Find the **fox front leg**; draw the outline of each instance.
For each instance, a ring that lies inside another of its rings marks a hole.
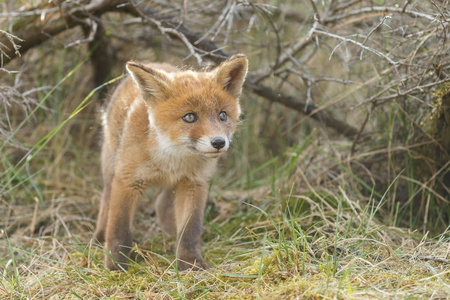
[[[142,191],[126,184],[119,179],[114,178],[111,187],[110,201],[105,240],[105,246],[112,256],[106,255],[106,266],[111,270],[119,270],[122,268],[127,270],[129,259],[129,253],[132,245],[131,228],[132,220],[138,203],[142,195]]]
[[[209,264],[204,261],[201,252],[201,239],[204,211],[206,203],[208,185],[205,183],[199,183],[186,180],[179,183],[175,190],[175,215],[177,234],[177,249],[178,269],[181,270],[192,268],[196,270],[209,268]]]

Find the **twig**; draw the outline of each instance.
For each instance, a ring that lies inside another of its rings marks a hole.
[[[306,114],[319,122],[323,122],[326,126],[334,129],[341,134],[349,138],[353,138],[357,133],[357,129],[354,128],[346,123],[336,119],[322,111],[314,105],[308,105],[304,102],[295,97],[285,94],[281,91],[276,91],[269,88],[263,85],[253,82],[255,81],[250,75],[248,79],[244,85],[255,93],[271,101],[280,103],[286,106]]]
[[[278,69],[280,57],[282,49],[282,45],[281,40],[279,33],[279,31],[273,21],[270,17],[268,13],[265,9],[261,9],[261,11],[264,16],[275,34],[277,40],[276,47],[276,55],[275,62],[272,67],[273,71],[274,70]],[[258,7],[251,2],[249,2],[249,3],[256,12]]]
[[[232,29],[230,28],[233,21],[233,17],[236,6],[236,1],[232,1],[231,6],[228,10],[228,12],[224,20],[220,24],[215,33],[211,38],[211,41],[214,41],[216,37],[222,29],[226,22],[227,24],[228,22],[227,29],[227,33],[224,41],[223,44],[227,44],[227,43],[229,36],[229,31]]]
[[[296,54],[304,49],[313,42],[313,40],[309,38],[303,38],[305,39],[301,39],[295,43],[290,47],[286,49],[285,48],[284,54],[281,55],[277,62],[278,66],[279,67],[286,63],[286,62],[290,60],[290,58],[296,55]],[[267,67],[250,73],[256,78],[256,82],[259,82],[268,77],[271,73],[273,69],[273,65],[276,63],[272,63]]]
[[[362,133],[366,126],[372,112],[374,106],[372,104],[372,106],[369,111],[366,115],[366,117],[363,122],[353,142],[350,153],[350,156],[353,156],[356,148],[356,146],[360,138]]]
[[[235,6],[235,1],[228,0],[226,5],[216,23],[205,33],[196,41],[192,44],[196,45],[207,38],[212,32],[216,31],[216,34],[213,36],[216,36],[219,30],[220,29],[216,29],[223,23],[224,23],[227,18],[227,17],[231,10],[231,8]],[[213,37],[212,40],[214,39]]]
[[[100,15],[107,12],[119,10],[118,5],[123,4],[127,0],[111,0],[107,1],[92,1],[83,6],[71,7],[63,8],[59,17],[52,20],[52,23],[40,22],[24,22],[22,27],[17,28],[13,37],[22,43],[14,48],[14,52],[12,49],[5,51],[5,56],[8,59],[3,59],[3,64],[6,64],[13,59],[23,54],[30,49],[41,44],[49,39],[49,37],[54,36],[64,31],[79,25],[84,24],[79,20],[85,20],[86,18],[90,18],[94,15]],[[0,43],[5,43],[6,39],[1,40],[1,33],[0,35]],[[8,40],[13,36],[11,35],[5,35]],[[43,34],[44,31],[47,35]]]
[[[399,63],[395,61],[390,58],[385,54],[377,50],[367,46],[357,41],[347,38],[321,30],[315,30],[315,32],[323,35],[327,36],[346,42],[352,43],[375,54],[378,56],[382,57],[388,61],[391,65],[397,66]]]
[[[407,0],[404,5],[402,11],[403,14],[405,12],[408,5],[410,4],[411,0]]]
[[[14,40],[16,40],[20,42],[23,42],[23,39],[20,38],[15,35],[12,34],[3,30],[0,30],[0,34],[5,35],[12,45],[14,49],[14,53],[18,56],[20,56],[20,51],[19,53],[20,46],[16,44]],[[4,43],[0,42],[0,52],[2,56],[4,55],[9,58],[11,57],[5,52],[1,49],[1,47],[5,47],[6,49],[10,51],[10,50]]]
[[[159,12],[148,7],[144,4],[137,0],[129,0],[131,3],[131,5],[121,7],[124,11],[140,17],[144,15],[152,18],[157,21],[165,24],[169,27],[174,29],[179,33],[166,32],[171,36],[176,38],[180,38],[178,34],[183,34],[192,46],[195,42],[195,41],[199,40],[201,36],[197,33],[192,31],[184,25],[177,26],[176,22],[169,17],[160,17]],[[204,54],[217,63],[231,56],[222,51],[222,49],[218,47],[211,41],[204,39],[195,45],[195,49],[205,51]],[[156,27],[156,24],[151,23],[152,24]]]
[[[98,23],[91,19],[85,19],[84,21],[90,28],[91,29],[88,37],[83,39],[79,39],[73,42],[69,43],[64,46],[65,48],[69,48],[71,47],[80,45],[84,43],[89,43],[93,41],[96,35],[98,26]]]
[[[12,12],[0,13],[0,17],[13,17],[17,18],[20,17],[33,16],[37,16],[54,12],[58,12],[59,11],[59,7],[52,7],[54,8],[41,9],[37,9],[24,12]],[[66,3],[68,2],[63,2]]]
[[[442,30],[444,37],[442,43],[443,44],[445,44],[447,40],[447,32],[444,22],[448,22],[450,20],[446,18],[445,14],[439,6],[432,0],[429,1],[437,8],[440,14],[441,18],[440,22],[443,30]]]
[[[144,15],[145,20],[147,20],[154,24],[161,33],[168,36],[168,34],[174,35],[178,37],[185,45],[189,50],[191,54],[191,55],[195,57],[199,66],[201,66],[203,62],[203,60],[199,54],[197,53],[197,49],[190,42],[186,37],[186,36],[179,31],[173,28],[170,28],[162,26],[162,22],[159,21],[150,17]]]
[[[323,18],[323,22],[334,22],[354,16],[367,13],[376,12],[382,12],[389,13],[387,12],[398,13],[402,13],[410,15],[414,17],[419,17],[427,19],[431,21],[439,22],[439,20],[432,16],[427,14],[416,11],[406,9],[399,7],[377,6],[369,6],[371,7],[366,7],[344,14],[340,15],[336,15]]]
[[[386,19],[390,19],[392,17],[390,16],[384,16],[380,23],[371,30],[362,43],[364,46],[365,44],[373,33],[382,25],[383,25]],[[364,48],[361,52],[360,56],[360,60],[362,60],[362,55],[363,57]]]
[[[13,71],[6,69],[2,67],[0,67],[0,71],[1,71],[11,74],[15,74],[20,72],[18,71]]]
[[[320,23],[321,18],[318,10],[313,0],[310,0],[311,5],[313,8],[314,12],[314,16],[315,20],[316,20]]]
[[[450,78],[446,77],[444,79],[419,86],[416,86],[411,88],[407,90],[399,91],[397,93],[389,95],[383,97],[379,97],[379,95],[374,96],[368,99],[361,103],[361,105],[376,100],[376,104],[377,106],[385,103],[390,100],[396,99],[403,96],[406,96],[418,91],[423,92],[425,89],[448,82],[450,82]]]
[[[401,256],[403,258],[407,258],[415,260],[433,261],[441,263],[450,264],[450,259],[441,258],[432,256],[414,255],[406,254]]]
[[[39,201],[38,197],[34,197],[35,203],[36,201],[33,213],[32,221],[30,227],[30,236],[31,238],[34,234],[36,224],[38,209],[39,205]]]

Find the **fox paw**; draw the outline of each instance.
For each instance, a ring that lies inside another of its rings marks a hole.
[[[177,266],[179,271],[182,271],[190,269],[194,271],[201,271],[206,270],[210,268],[210,265],[202,259],[197,259],[192,262],[184,261],[180,259],[178,260],[178,264]]]

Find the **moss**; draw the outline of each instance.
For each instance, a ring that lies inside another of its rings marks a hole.
[[[414,194],[414,209],[416,218],[415,222],[422,220],[436,220],[431,224],[425,224],[430,230],[444,228],[448,225],[448,220],[450,216],[449,206],[443,203],[442,198],[448,197],[448,187],[450,184],[450,174],[449,169],[443,169],[450,159],[450,83],[444,83],[433,92],[434,99],[431,110],[425,114],[423,120],[420,124],[423,130],[423,134],[416,134],[415,141],[416,145],[423,143],[423,146],[417,147],[411,151],[412,173],[410,176],[421,182],[426,182],[427,190],[421,188],[422,192]]]
[[[433,93],[435,100],[432,104],[433,108],[428,118],[425,119],[421,124],[426,132],[441,142],[442,146],[446,149],[450,148],[450,83],[445,83]]]

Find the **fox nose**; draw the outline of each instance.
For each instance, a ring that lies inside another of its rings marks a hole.
[[[224,138],[220,137],[216,137],[211,140],[211,145],[218,150],[219,150],[225,146],[226,142]]]

